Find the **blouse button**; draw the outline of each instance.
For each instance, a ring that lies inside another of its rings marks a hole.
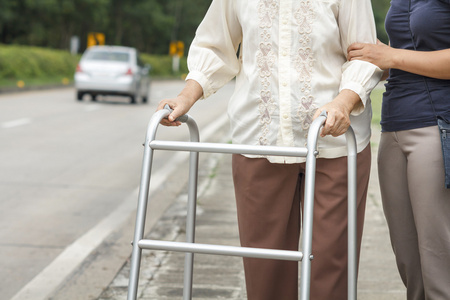
[[[289,115],[288,117],[288,114],[284,114],[283,117],[284,119],[288,119]]]
[[[285,88],[287,86],[287,82],[285,81],[283,81],[282,84]]]

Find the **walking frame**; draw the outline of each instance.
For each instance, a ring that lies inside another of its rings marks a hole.
[[[300,294],[300,300],[306,300],[310,298],[310,282],[311,262],[313,258],[312,249],[312,235],[316,157],[319,153],[317,149],[317,142],[320,130],[326,119],[326,112],[322,113],[310,126],[306,147],[251,146],[247,145],[212,143],[200,143],[198,127],[194,119],[188,114],[177,119],[188,125],[190,136],[190,142],[168,141],[155,140],[157,128],[161,120],[170,114],[171,110],[167,105],[164,109],[158,111],[152,116],[147,129],[139,194],[132,253],[128,292],[127,300],[136,300],[137,293],[142,249],[173,251],[185,253],[183,300],[192,299],[192,285],[194,253],[284,260],[301,261]],[[198,165],[199,152],[281,156],[306,157],[305,188],[301,251],[293,251],[205,244],[195,243],[195,223],[197,195]],[[186,242],[162,241],[143,239],[148,200],[153,154],[154,150],[188,151],[190,156],[186,229]],[[356,142],[353,130],[350,126],[346,135],[348,154],[348,299],[357,300],[357,266],[356,199]]]

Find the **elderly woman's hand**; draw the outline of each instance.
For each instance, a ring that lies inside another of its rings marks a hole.
[[[177,126],[181,125],[181,122],[176,120],[179,117],[186,114],[195,103],[199,99],[203,96],[203,90],[199,83],[193,80],[187,80],[186,84],[184,88],[180,94],[175,98],[161,100],[156,110],[162,110],[166,104],[173,110],[170,114],[166,119],[161,120],[161,125],[168,126]]]
[[[320,115],[322,111],[327,111],[327,118],[323,127],[320,132],[320,136],[324,137],[327,135],[331,135],[335,137],[344,134],[348,129],[350,125],[350,115],[352,111],[362,105],[363,105],[358,94],[350,90],[344,89],[339,94],[334,100],[325,105],[318,109],[313,117],[314,120]]]

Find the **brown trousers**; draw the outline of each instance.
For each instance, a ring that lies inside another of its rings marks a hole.
[[[246,158],[240,155],[234,155],[232,162],[241,246],[291,250],[298,250],[301,222],[300,204],[303,198],[305,164],[274,164],[265,159]],[[317,159],[312,250],[314,258],[311,264],[311,300],[347,300],[347,157],[333,159]],[[290,261],[244,258],[244,266],[248,300],[298,300],[298,263]],[[370,170],[371,156],[370,145],[357,156],[358,186],[357,190],[358,212],[358,240],[360,245],[364,221],[365,205]]]

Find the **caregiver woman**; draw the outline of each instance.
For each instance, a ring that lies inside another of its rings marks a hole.
[[[389,72],[382,107],[382,131],[378,157],[379,176],[384,210],[390,232],[390,236],[399,272],[406,287],[408,300],[429,299],[433,300],[450,300],[450,189],[446,189],[444,183],[444,167],[441,143],[436,116],[443,116],[450,120],[450,0],[392,0],[390,9],[386,17],[386,28],[390,41],[390,46],[381,43],[374,45],[355,43],[348,48],[348,59],[368,61]]]

